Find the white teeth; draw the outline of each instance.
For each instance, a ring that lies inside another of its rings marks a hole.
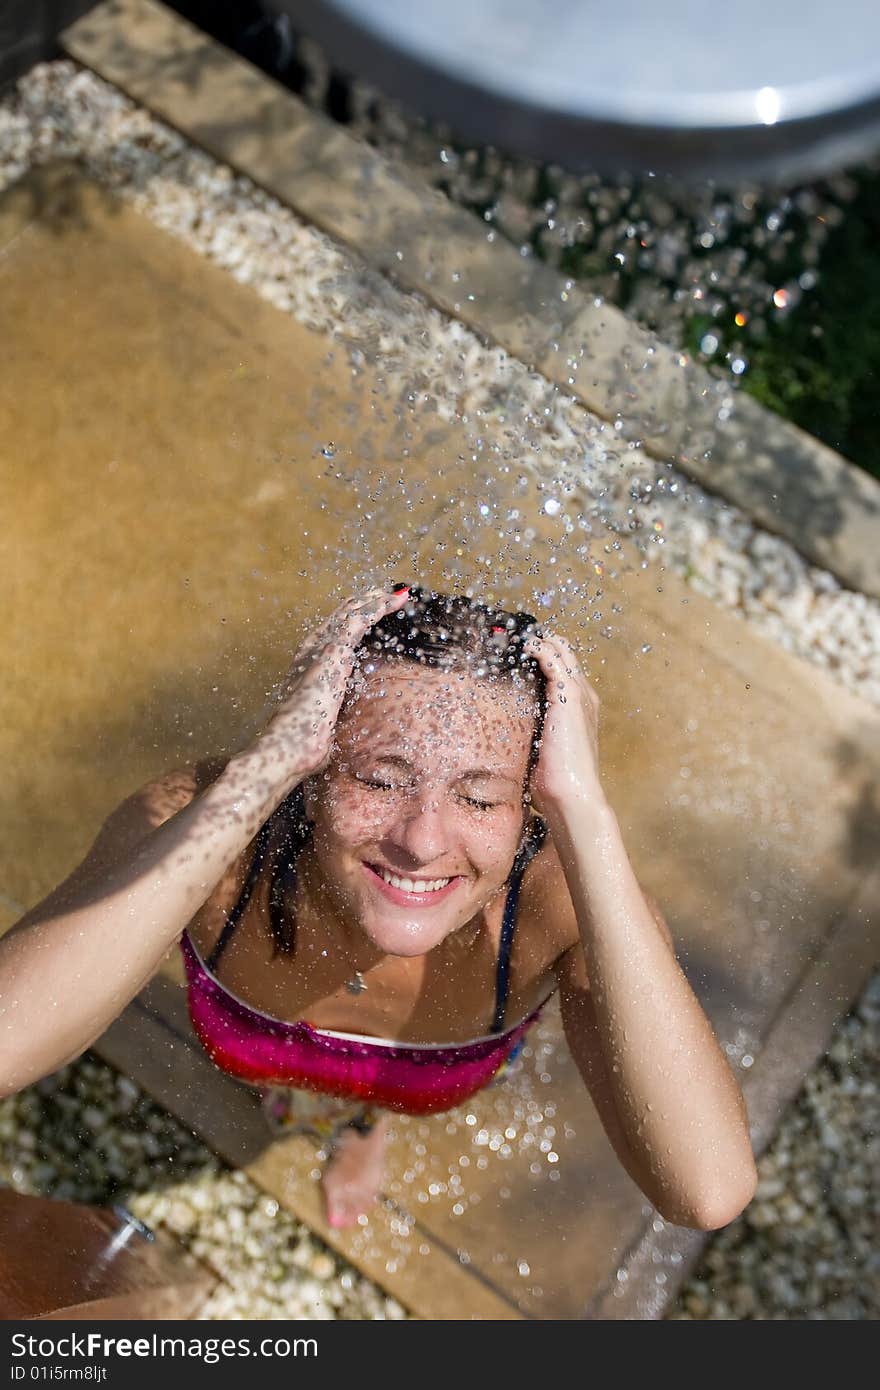
[[[397,876],[380,867],[379,871],[384,881],[404,891],[420,893],[436,891],[446,886],[452,880],[449,878],[427,881],[423,880],[415,881],[408,878]]]

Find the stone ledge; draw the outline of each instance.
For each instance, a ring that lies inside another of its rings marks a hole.
[[[762,527],[787,539],[802,555],[855,590],[880,598],[880,556],[876,542],[880,520],[880,484],[831,450],[667,346],[609,305],[597,302],[541,262],[521,257],[511,245],[493,238],[474,217],[305,105],[297,97],[154,0],[108,0],[61,35],[65,50],[227,164],[241,172],[411,292],[418,293],[543,374],[603,418],[619,422],[621,434],[641,441],[656,459],[672,462],[707,488],[733,502]]]

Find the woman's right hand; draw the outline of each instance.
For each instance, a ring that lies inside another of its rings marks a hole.
[[[395,593],[381,588],[348,599],[328,616],[300,645],[278,694],[278,706],[257,742],[265,753],[267,741],[278,750],[289,771],[298,781],[323,770],[330,760],[336,724],[353,667],[356,648],[371,627],[383,617],[403,607],[409,597],[409,590],[404,588]]]

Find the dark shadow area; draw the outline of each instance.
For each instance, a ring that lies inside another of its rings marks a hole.
[[[851,741],[841,740],[836,751],[836,759],[841,772],[850,774],[858,789],[848,820],[848,834],[845,842],[840,845],[839,852],[844,862],[860,873],[869,873],[880,861],[880,787],[878,783],[877,767],[880,763],[880,725],[866,722],[858,732],[860,737]],[[871,748],[873,755],[866,767],[865,761],[865,747]]]
[[[56,37],[62,30],[84,15],[97,4],[99,0],[5,0],[0,7],[0,94],[38,62],[54,60],[62,56]]]
[[[71,230],[88,231],[95,226],[93,209],[98,208],[102,216],[113,218],[119,215],[125,207],[124,202],[105,185],[91,177],[85,160],[66,157],[35,165],[0,194],[0,248],[4,239],[4,218],[11,214],[17,229],[31,222],[39,222],[41,229],[59,240]]]

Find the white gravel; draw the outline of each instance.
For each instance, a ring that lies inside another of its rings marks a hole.
[[[682,1319],[878,1319],[880,1312],[880,978],[876,971],[853,1012],[839,1022],[827,1054],[808,1076],[795,1103],[788,1109],[773,1143],[758,1163],[759,1185],[754,1200],[737,1220],[714,1236],[667,1316]]]

